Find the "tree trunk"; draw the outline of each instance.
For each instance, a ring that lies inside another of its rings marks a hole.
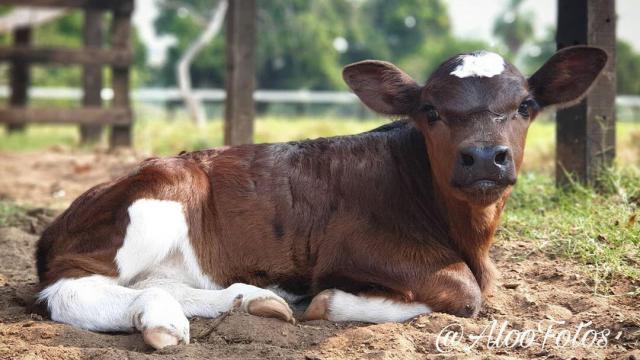
[[[179,88],[190,117],[199,127],[203,127],[206,122],[206,116],[200,99],[196,97],[193,93],[189,69],[193,60],[206,45],[209,44],[220,30],[222,26],[228,5],[227,0],[221,0],[213,15],[207,24],[205,29],[198,38],[186,51],[180,59],[177,65],[176,70]]]

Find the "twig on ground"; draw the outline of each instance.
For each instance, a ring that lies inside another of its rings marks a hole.
[[[198,338],[208,338],[225,319],[233,312],[240,308],[242,300],[242,295],[238,295],[234,300],[232,308],[228,311],[221,313],[221,315],[215,318],[210,328],[203,334],[198,336]]]

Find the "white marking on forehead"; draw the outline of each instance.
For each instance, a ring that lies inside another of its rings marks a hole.
[[[458,57],[463,61],[449,74],[462,78],[475,76],[484,77],[492,77],[500,74],[504,71],[505,65],[504,59],[499,55],[492,52],[483,51],[475,54],[462,55]]]

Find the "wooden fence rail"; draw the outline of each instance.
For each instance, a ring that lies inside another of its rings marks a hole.
[[[1,0],[0,5],[28,6],[33,7],[57,7],[77,9],[88,9],[111,10],[117,9],[122,11],[129,12],[133,12],[133,1],[127,0]]]
[[[112,126],[110,142],[111,146],[129,146],[131,142],[131,133],[133,117],[129,97],[130,67],[133,61],[133,52],[130,40],[133,0],[0,0],[1,5],[60,7],[83,10],[85,17],[83,33],[84,47],[78,49],[43,47],[32,46],[32,28],[22,28],[15,30],[13,46],[0,46],[0,60],[11,63],[10,95],[9,108],[0,109],[0,123],[7,123],[9,131],[18,131],[30,123],[71,123],[81,125],[81,137],[83,142],[93,142],[99,139],[104,125]],[[29,66],[34,63],[57,64],[83,67],[83,108],[70,109],[60,108],[27,108],[30,81]],[[113,98],[110,108],[104,108],[101,95],[103,87],[102,66],[110,66],[112,73]],[[102,31],[104,13],[108,11],[112,13],[110,37],[111,48],[102,48],[105,41]]]
[[[0,119],[9,123],[24,125],[32,123],[60,124],[113,125],[129,126],[132,111],[128,108],[81,107],[83,108],[8,108],[0,109]]]
[[[32,47],[16,46],[11,47],[7,46],[0,46],[0,61],[11,61],[27,63],[54,63],[66,65],[110,65],[116,67],[127,67],[132,63],[133,53],[127,49],[119,50],[92,48],[71,49],[55,48]]]

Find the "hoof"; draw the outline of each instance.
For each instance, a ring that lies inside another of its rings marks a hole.
[[[333,290],[324,290],[315,296],[303,315],[303,321],[320,320],[328,320],[329,305],[329,301],[333,295]]]
[[[248,304],[247,311],[248,313],[256,316],[279,319],[290,323],[295,324],[295,320],[292,311],[286,303],[273,298],[259,298],[254,300],[253,300]]]
[[[166,329],[162,327],[157,327],[142,331],[144,342],[149,345],[155,349],[161,349],[165,347],[170,346],[179,345],[180,341],[178,337],[172,334]]]

